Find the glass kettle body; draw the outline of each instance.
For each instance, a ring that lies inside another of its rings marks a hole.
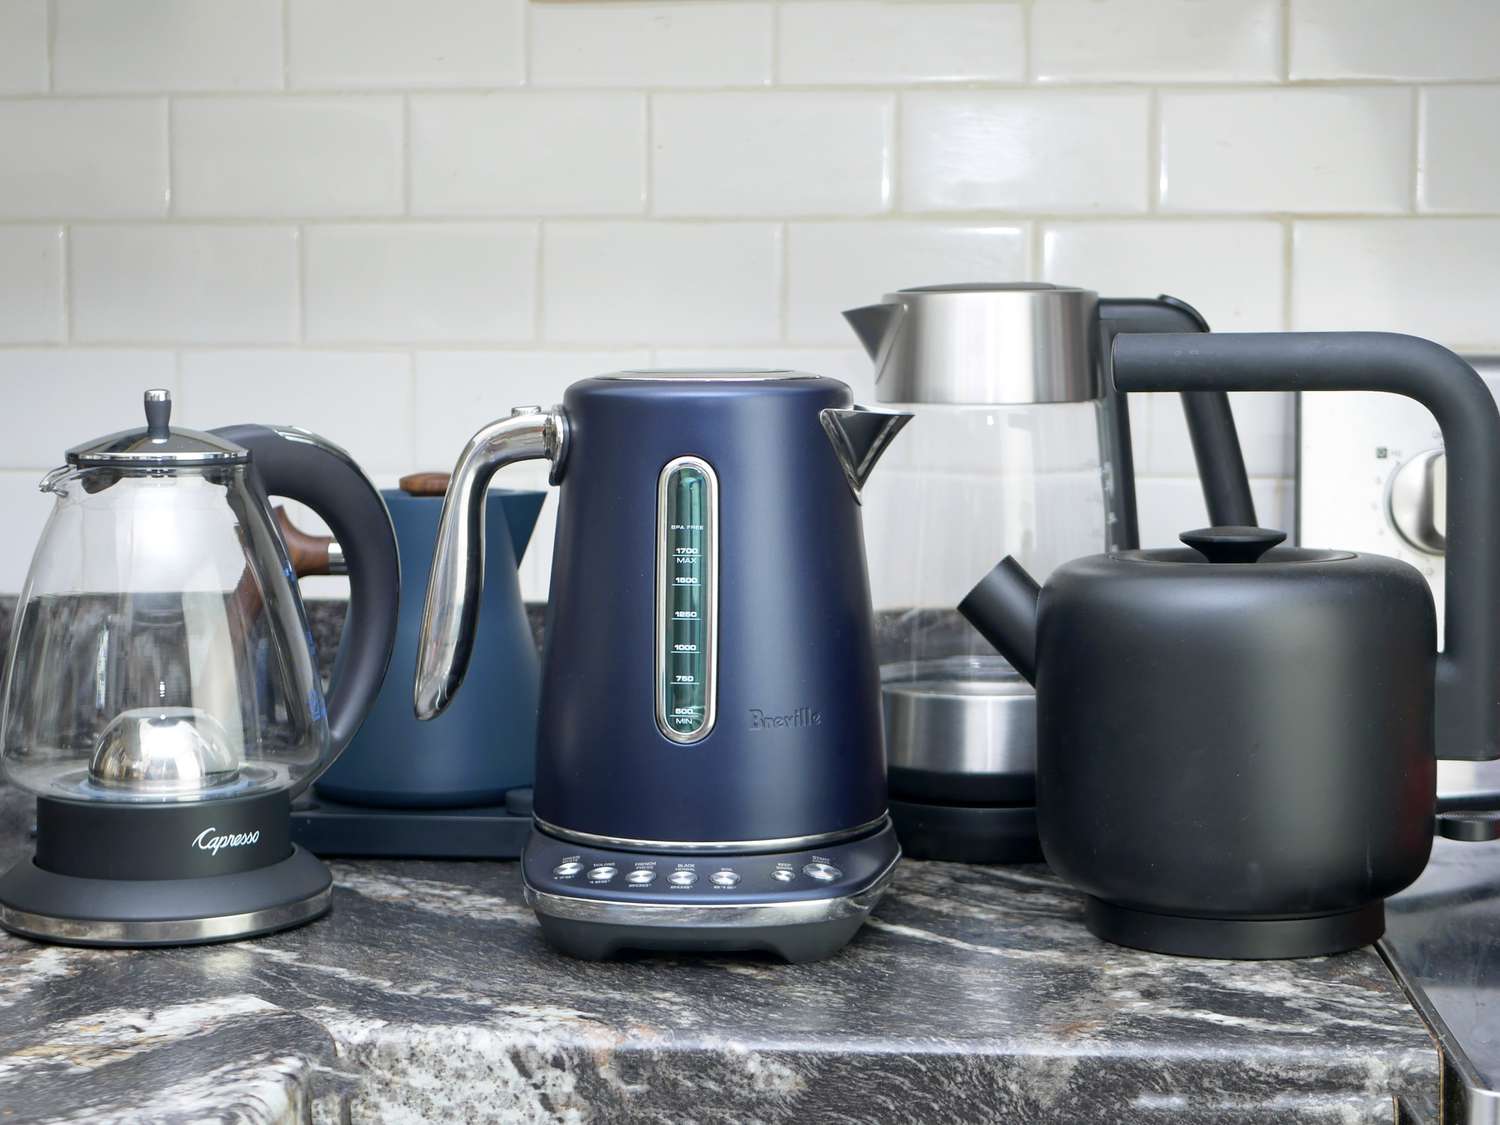
[[[9,780],[34,793],[67,799],[138,802],[204,800],[303,787],[330,755],[331,739],[323,690],[308,641],[308,626],[280,538],[250,481],[248,463],[136,469],[80,465],[51,473],[43,486],[56,497],[23,589],[4,688],[3,757]]]

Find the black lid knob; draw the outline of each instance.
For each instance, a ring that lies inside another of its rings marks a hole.
[[[1265,553],[1285,540],[1286,532],[1247,526],[1225,526],[1200,529],[1182,533],[1179,537],[1181,541],[1198,552],[1210,563],[1255,563]]]
[[[144,393],[144,405],[147,422],[147,437],[154,439],[163,439],[170,436],[170,418],[172,407],[170,392],[164,389],[150,389]]]

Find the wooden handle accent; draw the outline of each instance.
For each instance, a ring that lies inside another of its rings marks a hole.
[[[414,496],[444,496],[449,485],[450,474],[445,472],[429,472],[412,473],[399,479],[399,487],[408,494]]]
[[[274,515],[287,548],[289,560],[297,577],[330,574],[329,548],[334,541],[331,536],[315,536],[304,533],[292,523],[284,507],[278,505],[274,510]]]

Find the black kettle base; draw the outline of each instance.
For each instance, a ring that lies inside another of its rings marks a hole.
[[[66,875],[40,868],[29,855],[0,877],[0,927],[19,936],[55,944],[110,947],[142,947],[204,944],[247,938],[297,926],[328,913],[331,901],[331,874],[311,853],[295,845],[287,859],[251,870],[191,878],[157,879],[97,879]]]
[[[980,864],[1018,864],[1044,861],[1037,831],[1036,806],[975,806],[941,805],[893,798],[889,802],[890,814],[904,854],[914,859]]]
[[[526,901],[536,913],[545,939],[560,952],[586,960],[604,960],[635,953],[769,953],[791,962],[817,961],[834,955],[854,937],[892,878],[902,852],[888,818],[859,837],[813,843],[803,851],[658,851],[665,846],[599,846],[560,837],[540,827],[534,828],[521,861]]]
[[[1150,952],[1215,959],[1250,960],[1287,959],[1331,955],[1373,944],[1385,932],[1384,900],[1344,913],[1300,918],[1245,920],[1175,916],[1135,910],[1088,896],[1085,906],[1085,922],[1090,932],[1108,942]]]

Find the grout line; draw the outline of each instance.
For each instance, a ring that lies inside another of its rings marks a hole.
[[[1427,93],[1423,86],[1416,86],[1412,89],[1410,113],[1411,123],[1409,161],[1409,209],[1414,214],[1421,213],[1420,196],[1422,172],[1424,129],[1422,111],[1426,101]]]
[[[1281,0],[1279,8],[1279,22],[1278,49],[1280,53],[1279,73],[1282,83],[1290,83],[1292,36],[1291,0]]]
[[[900,91],[893,91],[891,98],[891,123],[889,133],[889,201],[888,213],[902,215],[906,192],[903,169],[904,125],[905,99]]]
[[[290,7],[290,0],[281,0],[279,16],[280,20],[281,74],[281,90],[287,90],[291,89],[290,68],[291,40],[289,11]]]
[[[1044,250],[1045,224],[1039,221],[1033,221],[1027,231],[1025,243],[1027,260],[1025,264],[1026,277],[1030,280],[1044,280],[1045,255]]]
[[[536,245],[533,264],[533,288],[534,300],[532,332],[532,340],[536,346],[541,346],[545,339],[545,260],[549,223],[545,221],[539,221],[536,225]]]
[[[781,85],[782,72],[781,59],[782,52],[783,18],[782,4],[778,1],[771,4],[770,13],[771,22],[770,35],[769,86],[776,87]]]
[[[646,92],[643,98],[644,123],[643,128],[645,149],[643,161],[644,188],[643,209],[642,213],[646,218],[655,217],[656,197],[656,167],[655,134],[656,96],[655,92]]]
[[[164,117],[166,178],[167,186],[166,219],[177,217],[178,205],[178,193],[176,189],[177,173],[174,149],[176,103],[174,98],[168,97],[163,99]]]
[[[296,233],[297,259],[296,257],[297,319],[296,335],[299,345],[305,345],[307,341],[307,306],[308,298],[307,275],[307,232],[304,226],[299,225],[295,228]]]
[[[73,264],[72,233],[70,228],[64,225],[59,228],[62,241],[61,284],[62,343],[69,344],[73,343]]]
[[[1028,2],[1020,5],[1022,28],[1022,44],[1023,52],[1022,83],[1027,85],[1036,84],[1033,41],[1034,17],[1033,5]]]
[[[402,108],[402,130],[401,135],[402,157],[402,215],[409,218],[413,215],[414,148],[412,142],[412,108],[411,95],[405,94],[401,96]]]
[[[1153,215],[1161,211],[1161,185],[1165,169],[1165,156],[1163,140],[1161,96],[1159,89],[1153,88],[1148,97],[1146,182],[1146,212]]]
[[[1283,294],[1281,314],[1283,331],[1290,331],[1293,323],[1294,309],[1294,263],[1295,259],[1294,228],[1294,220],[1285,218],[1282,222],[1282,254]]]
[[[56,88],[55,78],[56,34],[57,27],[56,0],[47,0],[43,8],[45,61],[46,65],[46,89],[48,93],[54,92]]]
[[[778,242],[779,249],[778,268],[778,341],[786,342],[790,332],[790,222],[782,222],[780,226]]]

